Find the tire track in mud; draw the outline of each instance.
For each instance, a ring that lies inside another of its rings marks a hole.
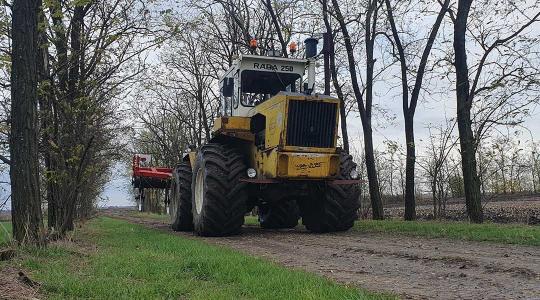
[[[178,235],[228,247],[253,255],[263,257],[283,265],[316,273],[340,282],[354,285],[374,291],[392,292],[406,299],[540,299],[540,247],[500,244],[442,239],[434,239],[382,234],[366,234],[353,231],[329,234],[313,234],[298,228],[290,230],[264,230],[256,226],[244,226],[242,235],[229,237],[211,238],[195,237],[192,233],[172,232],[165,222],[128,216],[129,212],[110,212],[106,215]]]

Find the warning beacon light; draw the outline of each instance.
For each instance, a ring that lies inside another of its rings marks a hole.
[[[297,43],[293,41],[289,44],[289,52],[292,54],[296,53],[297,49]]]
[[[252,38],[249,43],[249,46],[252,51],[256,50],[257,46],[257,40],[254,38]]]

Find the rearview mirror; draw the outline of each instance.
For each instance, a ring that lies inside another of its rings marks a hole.
[[[223,96],[226,97],[231,97],[233,96],[234,86],[234,82],[233,78],[227,77],[228,78],[224,78],[223,85]]]

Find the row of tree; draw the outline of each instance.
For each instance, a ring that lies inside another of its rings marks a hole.
[[[124,137],[128,132],[122,100],[128,93],[126,89],[135,82],[137,77],[145,67],[143,54],[160,43],[163,38],[153,29],[151,16],[144,0],[97,0],[67,1],[15,0],[11,3],[3,2],[1,47],[2,55],[2,87],[3,145],[9,145],[9,155],[0,155],[1,160],[10,167],[13,238],[22,243],[43,243],[47,239],[61,237],[74,228],[74,219],[88,217],[94,210],[109,176],[113,162],[120,159],[126,144]],[[46,207],[47,223],[44,227],[42,206]]]

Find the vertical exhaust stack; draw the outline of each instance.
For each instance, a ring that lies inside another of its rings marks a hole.
[[[313,92],[315,84],[315,65],[316,61],[317,49],[318,40],[315,38],[307,38],[304,42],[306,50],[305,51],[305,55],[308,62],[308,78],[307,87],[303,88],[307,95]]]
[[[332,36],[330,33],[326,32],[327,33],[323,33],[323,49],[322,51],[324,55],[324,94],[326,95],[330,95],[330,76],[330,57],[332,49],[332,45],[333,39],[332,41]]]

